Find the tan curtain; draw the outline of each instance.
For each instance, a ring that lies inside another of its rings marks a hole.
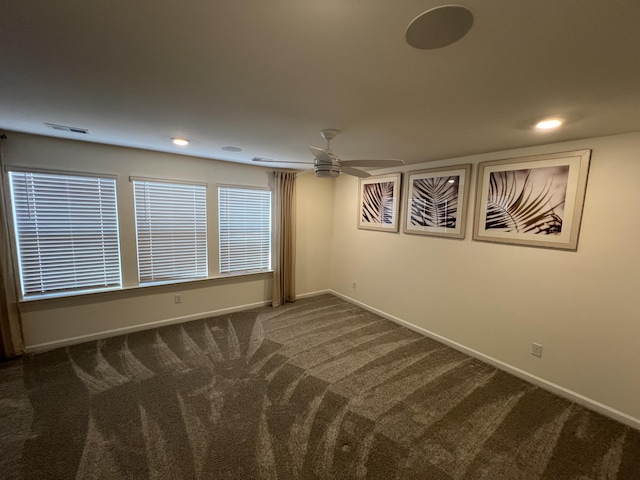
[[[12,254],[8,187],[2,149],[6,138],[3,134],[0,138],[0,191],[2,203],[0,210],[0,233],[2,244],[0,251],[0,358],[4,359],[24,354],[24,343],[22,334],[21,317],[19,308],[14,259]]]
[[[295,183],[296,174],[291,172],[274,171],[273,217],[273,296],[272,305],[276,307],[285,303],[295,301]]]

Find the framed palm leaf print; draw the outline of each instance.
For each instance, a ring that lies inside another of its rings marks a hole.
[[[394,232],[398,231],[399,222],[398,220],[399,212],[401,173],[392,174],[360,178],[359,185],[358,229],[363,229]]]
[[[590,149],[536,156],[479,163],[473,239],[477,240],[571,250],[577,250],[578,240],[590,161]]]
[[[415,171],[407,173],[408,177],[405,184],[405,199],[406,204],[403,228],[404,233],[438,236],[460,239],[465,237],[466,213],[470,178],[471,164],[462,165]]]

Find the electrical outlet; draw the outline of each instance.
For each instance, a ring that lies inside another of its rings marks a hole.
[[[174,303],[176,304],[180,304],[182,301],[182,296],[179,294],[178,294],[174,296]]]
[[[354,290],[357,289],[357,282],[355,281],[352,282],[352,287]]]
[[[541,344],[533,343],[532,344],[531,351],[531,355],[538,357],[542,357],[543,346]]]

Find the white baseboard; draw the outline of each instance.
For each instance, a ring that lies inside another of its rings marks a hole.
[[[84,335],[62,339],[54,341],[25,346],[25,353],[36,353],[55,349],[85,342],[107,338],[115,336],[173,324],[186,322],[203,318],[213,317],[271,304],[271,300],[260,302],[206,312],[156,321]],[[334,293],[327,289],[298,295],[295,298],[299,299],[316,296],[323,294]]]
[[[217,310],[161,320],[89,334],[54,341],[25,346],[25,353],[36,353],[90,341],[102,339],[168,325],[186,322],[203,318],[213,317],[258,307],[266,306],[271,304],[271,300],[225,308]]]
[[[309,292],[302,294],[296,295],[296,299],[301,299],[305,298],[312,297],[324,294],[332,294],[336,293],[331,290],[327,289],[323,290],[321,290],[313,292]]]
[[[375,308],[333,290],[327,291],[344,300],[354,304],[423,335],[438,341],[459,351],[482,361],[546,390],[629,426],[640,431],[640,420],[632,416],[620,411],[573,391],[539,377],[458,343]]]

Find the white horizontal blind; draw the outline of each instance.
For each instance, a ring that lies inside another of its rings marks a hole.
[[[207,253],[206,186],[200,185],[139,180],[133,180],[135,205],[139,278],[140,284],[175,280],[199,278],[208,276]]]
[[[22,172],[9,172],[23,297],[121,286],[121,279],[115,179],[76,175]]]
[[[271,191],[258,189],[231,187],[220,187],[218,188],[219,204],[219,237],[220,259],[220,273],[241,273],[269,271],[271,267]]]

